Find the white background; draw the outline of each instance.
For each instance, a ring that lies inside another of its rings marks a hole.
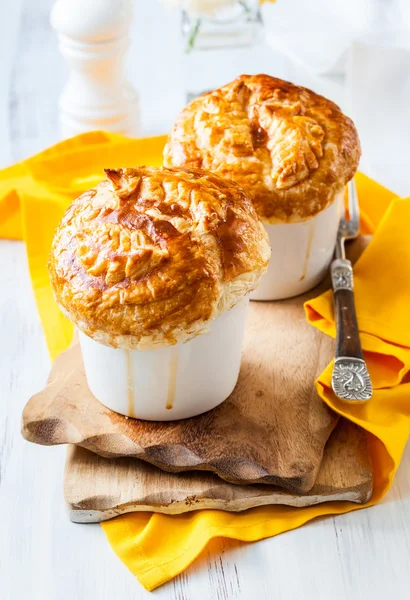
[[[137,599],[150,597],[112,552],[99,525],[76,526],[68,521],[61,492],[65,448],[44,448],[26,443],[19,434],[21,410],[29,397],[43,386],[49,369],[49,361],[30,286],[23,243],[0,241],[0,596],[6,600],[80,600]],[[392,490],[380,506],[340,517],[324,519],[278,537],[248,545],[225,540],[215,541],[185,573],[155,592],[155,597],[177,600],[274,599],[326,599],[409,598],[410,584],[410,454],[407,450]],[[48,21],[51,0],[0,0],[0,162],[3,166],[37,152],[58,139],[58,97],[67,75]],[[410,193],[409,154],[405,106],[397,104],[397,94],[386,94],[390,110],[372,112],[372,104],[360,102],[362,91],[356,80],[355,89],[347,87],[341,75],[319,76],[317,58],[327,57],[329,65],[337,55],[337,48],[308,57],[309,66],[305,65],[306,54],[296,45],[297,60],[287,58],[295,51],[294,38],[281,37],[290,21],[301,34],[306,7],[310,7],[309,14],[326,10],[324,1],[278,0],[278,12],[269,11],[269,30],[276,33],[274,45],[285,51],[286,56],[265,47],[256,68],[269,62],[269,72],[323,89],[347,106],[347,92],[355,92],[358,99],[352,108],[363,126],[358,128],[367,149],[364,162],[367,171],[400,194]],[[179,110],[183,96],[178,14],[160,11],[157,0],[137,0],[128,65],[129,76],[141,94],[143,134],[164,133]],[[330,20],[338,22],[341,47],[353,30],[376,30],[408,7],[406,1],[346,2],[335,4]],[[388,138],[389,126],[383,136],[376,133],[389,112],[396,115],[393,143]],[[312,40],[329,33],[325,21],[316,21],[316,36],[302,32]],[[401,87],[407,86],[406,56],[402,57],[404,66],[399,78]],[[372,66],[372,73],[381,65],[377,60]]]

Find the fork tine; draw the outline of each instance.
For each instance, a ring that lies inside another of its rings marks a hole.
[[[360,212],[357,191],[355,182],[353,178],[348,184],[348,194],[349,216],[350,226],[354,228],[359,229],[360,217]]]

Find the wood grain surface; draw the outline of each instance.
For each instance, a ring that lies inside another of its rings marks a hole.
[[[240,486],[227,483],[211,473],[197,472],[170,474],[137,459],[129,458],[107,459],[78,446],[71,445],[68,449],[64,485],[64,494],[71,520],[80,523],[99,522],[125,513],[144,510],[172,514],[176,514],[201,509],[220,509],[230,511],[242,511],[256,506],[279,504],[301,507],[329,501],[344,500],[360,503],[367,501],[372,494],[372,469],[367,447],[366,433],[348,421],[341,419],[326,445],[322,463],[316,482],[310,492],[298,495],[273,486],[259,485]]]
[[[83,370],[78,342],[54,362],[47,387],[28,402],[23,414],[23,436],[29,441],[48,445],[66,443],[77,444],[105,457],[133,456],[151,463],[167,471],[207,470],[215,472],[224,480],[237,484],[262,483],[276,485],[298,492],[310,490],[315,482],[326,442],[337,422],[337,417],[321,400],[316,393],[314,381],[333,357],[334,341],[308,324],[304,315],[303,302],[309,295],[272,303],[250,302],[239,382],[229,399],[212,411],[191,419],[162,423],[128,419],[101,405],[89,391]],[[319,291],[313,290],[309,296],[314,296]]]
[[[354,294],[352,290],[344,289],[340,289],[334,294],[335,312],[337,326],[336,349],[336,357],[354,357],[364,360],[361,346],[355,306]]]

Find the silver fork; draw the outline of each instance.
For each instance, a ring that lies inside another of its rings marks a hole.
[[[334,295],[335,313],[337,334],[336,339],[336,354],[332,378],[332,387],[336,395],[343,400],[353,402],[364,402],[370,399],[372,395],[372,385],[366,364],[364,360],[359,335],[353,292],[353,275],[352,264],[345,256],[345,241],[355,239],[359,234],[360,220],[358,200],[355,184],[353,180],[348,183],[349,215],[349,221],[345,216],[341,218],[338,231],[335,252],[335,258],[331,264],[331,276]]]

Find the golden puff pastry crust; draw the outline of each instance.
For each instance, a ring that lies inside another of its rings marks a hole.
[[[68,209],[54,236],[49,263],[50,278],[55,297],[65,315],[86,334],[97,341],[110,346],[145,350],[174,344],[204,332],[212,320],[236,304],[256,287],[269,262],[270,252],[267,236],[250,200],[237,184],[198,169],[138,167],[106,170],[108,179],[75,200]]]
[[[261,219],[268,222],[302,221],[312,217],[330,204],[339,190],[352,178],[357,168],[360,156],[360,144],[354,124],[333,102],[309,90],[267,75],[242,75],[227,85],[198,97],[185,107],[173,127],[164,151],[164,165],[169,166],[186,166],[208,169],[219,175],[237,182],[250,196]]]

